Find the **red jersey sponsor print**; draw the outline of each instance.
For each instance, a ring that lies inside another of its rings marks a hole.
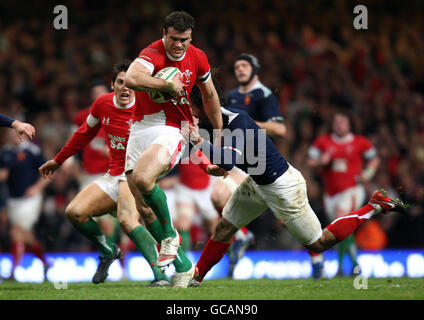
[[[82,154],[82,166],[87,174],[99,174],[104,173],[108,170],[109,166],[110,156],[105,154],[99,149],[103,149],[103,147],[107,142],[106,132],[101,127],[97,134],[89,144],[83,149]],[[79,127],[85,122],[87,118],[90,113],[90,108],[88,107],[78,112],[74,120],[74,124]]]
[[[358,181],[358,177],[363,169],[364,159],[368,160],[376,156],[376,150],[368,139],[364,136],[351,134],[346,138],[340,139],[332,135],[322,135],[317,138],[309,150],[309,155],[314,158],[318,159],[322,153],[328,152],[332,155],[330,164],[322,169],[322,177],[323,175],[325,193],[331,196],[335,194],[357,185]]]
[[[124,171],[126,150],[132,119],[131,119],[135,101],[124,107],[118,106],[115,99],[114,93],[108,93],[97,98],[94,102],[90,109],[90,113],[86,120],[81,126],[72,136],[67,143],[56,156],[55,159],[60,165],[68,158],[76,153],[89,143],[96,135],[101,128],[104,129],[110,153],[110,159],[108,173],[114,176],[119,175]]]
[[[162,103],[156,103],[151,100],[147,92],[136,92],[136,105],[134,109],[133,116],[134,121],[144,120],[152,123],[163,124],[179,128],[181,127],[181,121],[186,121],[193,122],[189,101],[189,95],[196,81],[204,82],[208,80],[210,75],[210,66],[206,54],[201,50],[190,44],[186,53],[179,59],[175,59],[168,55],[164,47],[162,39],[153,43],[146,48],[142,50],[136,60],[148,69],[153,76],[160,70],[166,67],[175,67],[179,69],[183,76],[182,82],[186,84],[185,93],[170,101]]]

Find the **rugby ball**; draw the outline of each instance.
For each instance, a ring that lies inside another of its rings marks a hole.
[[[155,74],[154,77],[166,80],[172,80],[175,76],[179,76],[182,77],[182,73],[181,72],[178,68],[174,67],[167,67],[163,69],[162,69]],[[172,95],[167,92],[157,91],[152,91],[148,93],[151,100],[158,103],[163,103],[172,99]]]

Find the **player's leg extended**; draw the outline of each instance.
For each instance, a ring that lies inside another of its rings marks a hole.
[[[21,259],[25,252],[25,236],[22,228],[18,225],[12,225],[10,231],[11,247],[12,261],[13,259],[12,268],[10,279],[14,279],[14,271],[16,268],[20,263]]]
[[[226,203],[227,203],[231,196],[241,183],[246,179],[247,175],[241,173],[234,169],[233,169],[228,177],[224,179],[217,179],[212,189],[211,196],[212,203],[217,211],[221,214]],[[234,267],[244,254],[245,251],[254,239],[254,234],[245,227],[241,227],[234,235],[232,245],[228,251],[230,264],[229,276],[232,278]]]
[[[153,212],[151,208],[147,206],[140,191],[136,186],[133,180],[131,171],[126,173],[128,185],[135,199],[137,209],[143,219],[147,229],[156,241],[160,244],[163,237],[163,229],[161,224],[159,220]],[[177,272],[187,272],[192,266],[192,262],[186,257],[184,252],[181,247],[178,247],[177,254],[179,258],[174,260],[174,265]]]
[[[224,208],[223,215],[216,227],[213,235],[208,241],[197,264],[198,274],[195,280],[201,282],[206,274],[214,265],[220,261],[230,247],[234,234],[240,229],[248,224],[262,214],[267,208],[266,204],[258,193],[257,188],[253,180],[249,177],[240,185],[232,195]]]
[[[104,234],[97,223],[92,217],[100,216],[108,212],[113,212],[116,208],[116,202],[112,199],[95,183],[91,183],[80,192],[76,196],[68,205],[66,208],[65,213],[68,219],[75,228],[85,237],[95,244],[95,245],[101,253],[103,257],[109,257],[113,256],[114,250],[114,245]]]
[[[362,186],[357,186],[348,189],[338,194],[333,197],[335,201],[335,206],[333,210],[335,211],[335,217],[331,221],[341,217],[360,208],[360,205],[357,205],[363,203],[365,199],[365,192]],[[342,269],[344,257],[347,253],[350,258],[354,268],[357,266],[357,249],[354,236],[355,235],[351,234],[338,244],[337,248],[338,254],[339,269],[337,275],[343,275]]]
[[[322,236],[315,242],[305,246],[309,249],[315,252],[322,252],[330,248],[343,240],[359,228],[363,223],[380,213],[386,213],[395,211],[402,212],[406,210],[407,206],[399,200],[395,200],[391,199],[382,192],[378,191],[375,191],[367,204],[358,210],[350,213],[335,220],[323,230]]]
[[[145,227],[140,224],[140,215],[137,209],[134,197],[133,196],[126,181],[119,181],[118,202],[118,207],[117,211],[118,215],[118,219],[123,230],[133,242],[138,250],[148,262],[154,274],[155,282],[164,284],[161,286],[170,285],[171,281],[160,269],[157,264],[158,253],[155,240]],[[143,210],[151,210],[149,207],[145,206]]]
[[[12,246],[12,250],[13,264],[11,278],[16,267],[20,262],[22,255],[28,250],[39,258],[47,271],[48,265],[41,246],[37,239],[36,239],[32,230],[41,213],[42,201],[42,196],[40,194],[34,196],[15,199],[9,199],[7,203],[9,216],[12,227],[10,231]]]

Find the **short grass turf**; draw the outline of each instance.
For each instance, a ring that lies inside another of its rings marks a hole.
[[[79,283],[69,283],[67,289],[55,289],[53,283],[47,282],[41,284],[31,283],[21,283],[10,281],[3,281],[0,285],[0,300],[420,300],[424,299],[424,278],[371,278],[367,279],[367,289],[355,289],[353,277],[345,277],[325,280],[301,279],[276,280],[270,279],[246,280],[232,280],[228,279],[204,281],[201,287],[181,289],[169,288],[146,288],[147,282],[122,281],[116,282],[108,281],[102,284],[96,285],[87,282]]]

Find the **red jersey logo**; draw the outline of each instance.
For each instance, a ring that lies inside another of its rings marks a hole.
[[[250,95],[246,95],[244,101],[244,103],[247,107],[250,103],[251,99]]]

